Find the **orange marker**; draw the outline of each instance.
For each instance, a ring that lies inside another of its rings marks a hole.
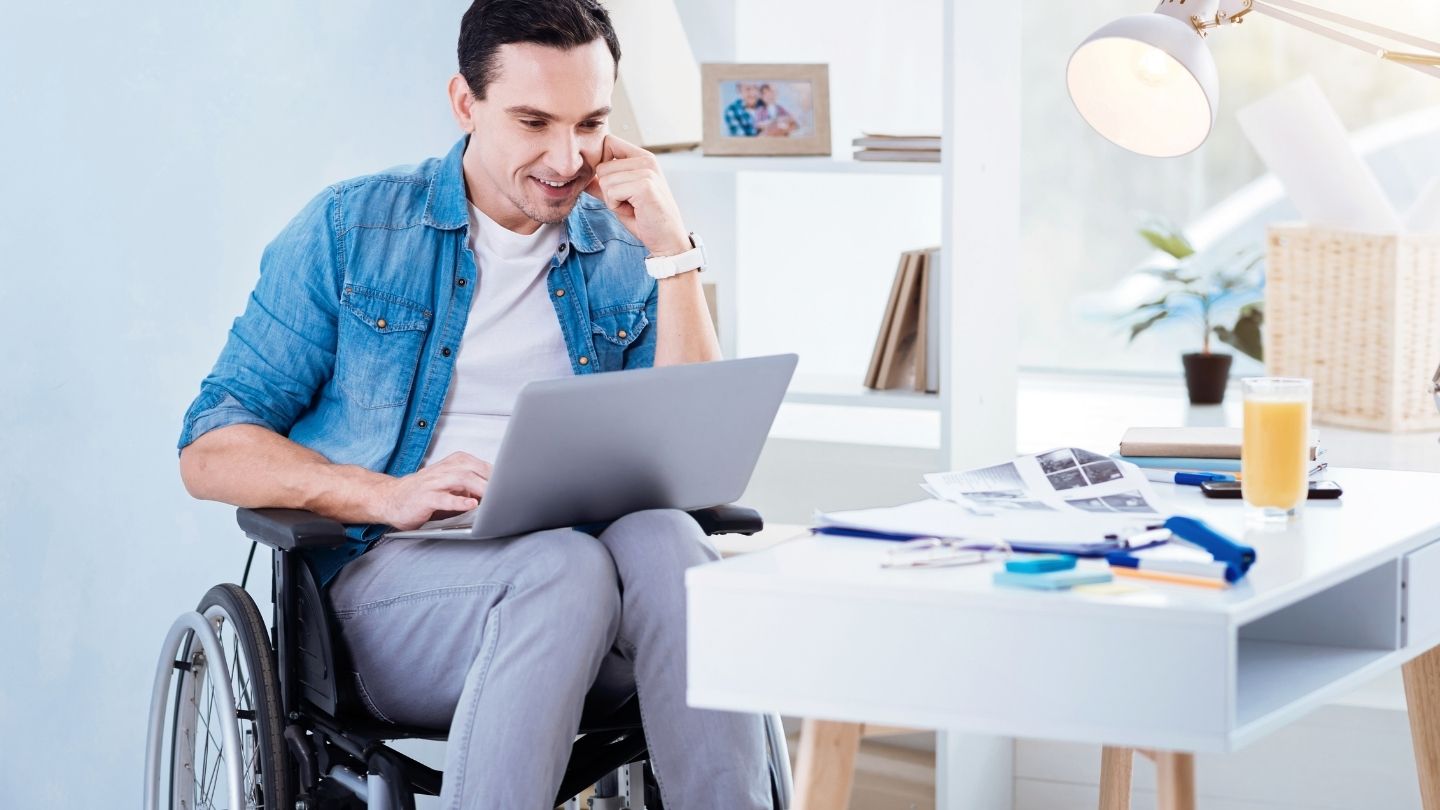
[[[1142,579],[1146,579],[1173,584],[1187,585],[1222,590],[1227,587],[1227,583],[1222,580],[1216,580],[1170,573],[1116,566],[1111,566],[1110,570],[1115,576]]]

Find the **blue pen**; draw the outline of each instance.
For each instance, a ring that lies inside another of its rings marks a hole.
[[[1146,478],[1156,482],[1198,486],[1206,482],[1232,482],[1237,479],[1232,475],[1223,473],[1174,471],[1155,469],[1143,469]]]

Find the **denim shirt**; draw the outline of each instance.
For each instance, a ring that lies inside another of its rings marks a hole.
[[[184,417],[179,449],[211,430],[232,424],[255,424],[268,428],[338,464],[357,465],[394,476],[409,475],[420,467],[446,397],[477,282],[474,254],[468,247],[469,214],[461,161],[468,136],[444,157],[333,185],[311,201],[264,250],[257,284],[242,315],[234,321],[221,354]],[[565,221],[567,237],[552,260],[547,283],[575,375],[654,365],[657,286],[644,270],[645,248],[598,199],[583,194]],[[350,525],[347,547],[307,555],[317,578],[325,585],[389,526]]]

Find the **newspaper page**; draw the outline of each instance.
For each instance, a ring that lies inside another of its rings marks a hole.
[[[1044,453],[1022,456],[1003,464],[966,471],[927,474],[923,488],[932,496],[958,504],[977,515],[995,515],[1018,512],[1080,513],[1126,515],[1137,517],[1160,515],[1161,507],[1149,481],[1137,466],[1079,448],[1059,448]]]

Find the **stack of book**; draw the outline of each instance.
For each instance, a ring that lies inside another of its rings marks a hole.
[[[1145,468],[1181,472],[1240,473],[1242,429],[1238,427],[1137,427],[1128,429],[1121,440],[1119,451],[1114,457]],[[1318,435],[1312,432],[1310,449],[1311,475],[1321,472],[1327,465],[1324,460],[1325,450],[1319,446]]]
[[[939,162],[941,154],[941,136],[864,133],[863,137],[854,139],[852,143],[856,148],[854,159],[862,161],[896,161]]]
[[[864,383],[866,387],[883,390],[904,388],[924,392],[937,392],[939,385],[939,247],[903,252],[899,262]]]

